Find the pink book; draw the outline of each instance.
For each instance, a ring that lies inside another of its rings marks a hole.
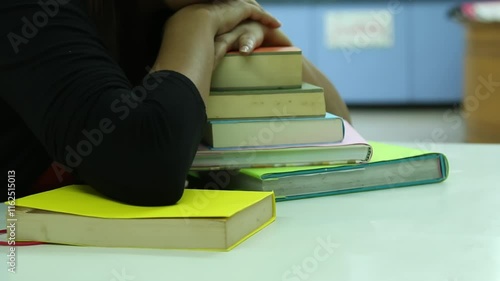
[[[328,144],[300,145],[272,147],[245,148],[226,150],[214,150],[204,145],[200,145],[192,165],[192,170],[207,170],[234,169],[264,167],[310,166],[322,165],[350,164],[367,162],[371,159],[373,151],[371,146],[348,122],[344,121],[345,135],[342,142]]]

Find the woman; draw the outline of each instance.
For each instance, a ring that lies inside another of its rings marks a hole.
[[[279,29],[280,23],[252,0],[232,0],[211,2],[200,0],[152,0],[130,1],[86,0],[2,0],[0,4],[0,110],[4,116],[0,150],[6,165],[1,172],[15,176],[15,196],[21,197],[46,187],[54,187],[74,183],[76,179],[92,186],[104,195],[128,204],[153,206],[175,204],[182,196],[185,180],[197,148],[206,119],[204,101],[209,93],[212,70],[227,51],[235,49],[248,53],[260,45],[290,45],[289,41]],[[348,118],[347,109],[330,82],[306,60],[304,66],[304,80],[325,87],[329,111]],[[0,199],[8,200],[6,192],[2,192]]]

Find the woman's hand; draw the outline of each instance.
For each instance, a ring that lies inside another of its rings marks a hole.
[[[252,20],[260,23],[269,28],[277,28],[281,26],[281,24],[277,19],[267,12],[259,5],[255,1],[249,0],[218,0],[208,4],[197,4],[188,6],[178,11],[177,14],[186,11],[190,11],[194,10],[198,12],[198,14],[206,12],[212,20],[216,28],[216,35],[220,35],[230,31],[243,22],[247,20]]]
[[[270,28],[255,21],[245,21],[229,32],[218,36],[215,39],[215,57],[217,64],[221,60],[228,51],[239,51],[243,54],[249,54],[259,47],[270,46],[291,46],[292,42],[289,39],[280,29]]]
[[[163,2],[163,5],[166,5],[166,7],[173,11],[177,11],[181,9],[190,5],[197,4],[203,4],[220,2],[222,0],[154,0],[157,1]],[[245,2],[247,2],[257,6],[260,7],[260,5],[254,0],[245,0]]]
[[[270,29],[278,28],[281,24],[272,16],[250,0],[219,0],[209,4],[193,4],[179,10],[168,19],[165,25],[162,44],[157,58],[151,71],[171,70],[182,74],[192,81],[199,91],[204,100],[208,97],[210,90],[211,74],[215,66],[215,43],[214,38],[232,30],[241,23],[249,20],[258,22]]]

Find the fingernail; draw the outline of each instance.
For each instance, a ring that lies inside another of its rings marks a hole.
[[[245,45],[246,46],[242,46],[240,49],[240,51],[246,53],[250,51],[250,47]]]

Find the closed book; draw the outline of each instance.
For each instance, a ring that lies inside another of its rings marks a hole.
[[[321,117],[304,117],[290,118],[282,117],[250,119],[235,119],[209,120],[207,126],[203,140],[212,148],[237,148],[250,147],[307,144],[334,143],[342,141],[344,137],[344,124],[342,118],[332,114],[328,113]]]
[[[229,52],[221,61],[212,74],[211,87],[214,90],[262,89],[276,88],[300,88],[302,84],[302,50],[296,47],[262,47],[256,49],[251,55],[244,55],[238,52]]]
[[[276,117],[325,116],[326,108],[324,92],[323,88],[304,82],[300,88],[284,89],[247,90],[229,91],[211,91],[207,101],[206,111],[209,119],[226,119],[249,118]]]
[[[373,150],[371,146],[348,122],[344,121],[345,131],[345,137],[340,143],[334,143],[310,145],[297,145],[274,147],[269,147],[263,146],[255,148],[223,149],[212,149],[204,145],[200,145],[191,167],[191,170],[212,170],[235,169],[254,167],[275,167],[298,166],[327,165],[365,162],[370,160],[372,155]]]
[[[230,173],[229,188],[245,190],[274,191],[278,201],[347,193],[385,189],[441,182],[448,178],[448,160],[444,154],[435,152],[427,152],[401,146],[372,142],[373,156],[370,162],[358,164],[315,167],[258,168],[241,169],[238,173]]]
[[[101,196],[88,186],[74,185],[18,199],[14,210],[10,204],[6,213],[15,212],[16,222],[15,235],[16,241],[35,241],[56,244],[103,247],[140,248],[209,250],[227,251],[232,249],[254,234],[274,221],[276,216],[274,196],[272,192],[257,192],[206,190],[185,190],[183,197],[176,205],[161,207],[146,207],[132,206],[113,201]],[[137,196],[147,196],[145,193]]]

